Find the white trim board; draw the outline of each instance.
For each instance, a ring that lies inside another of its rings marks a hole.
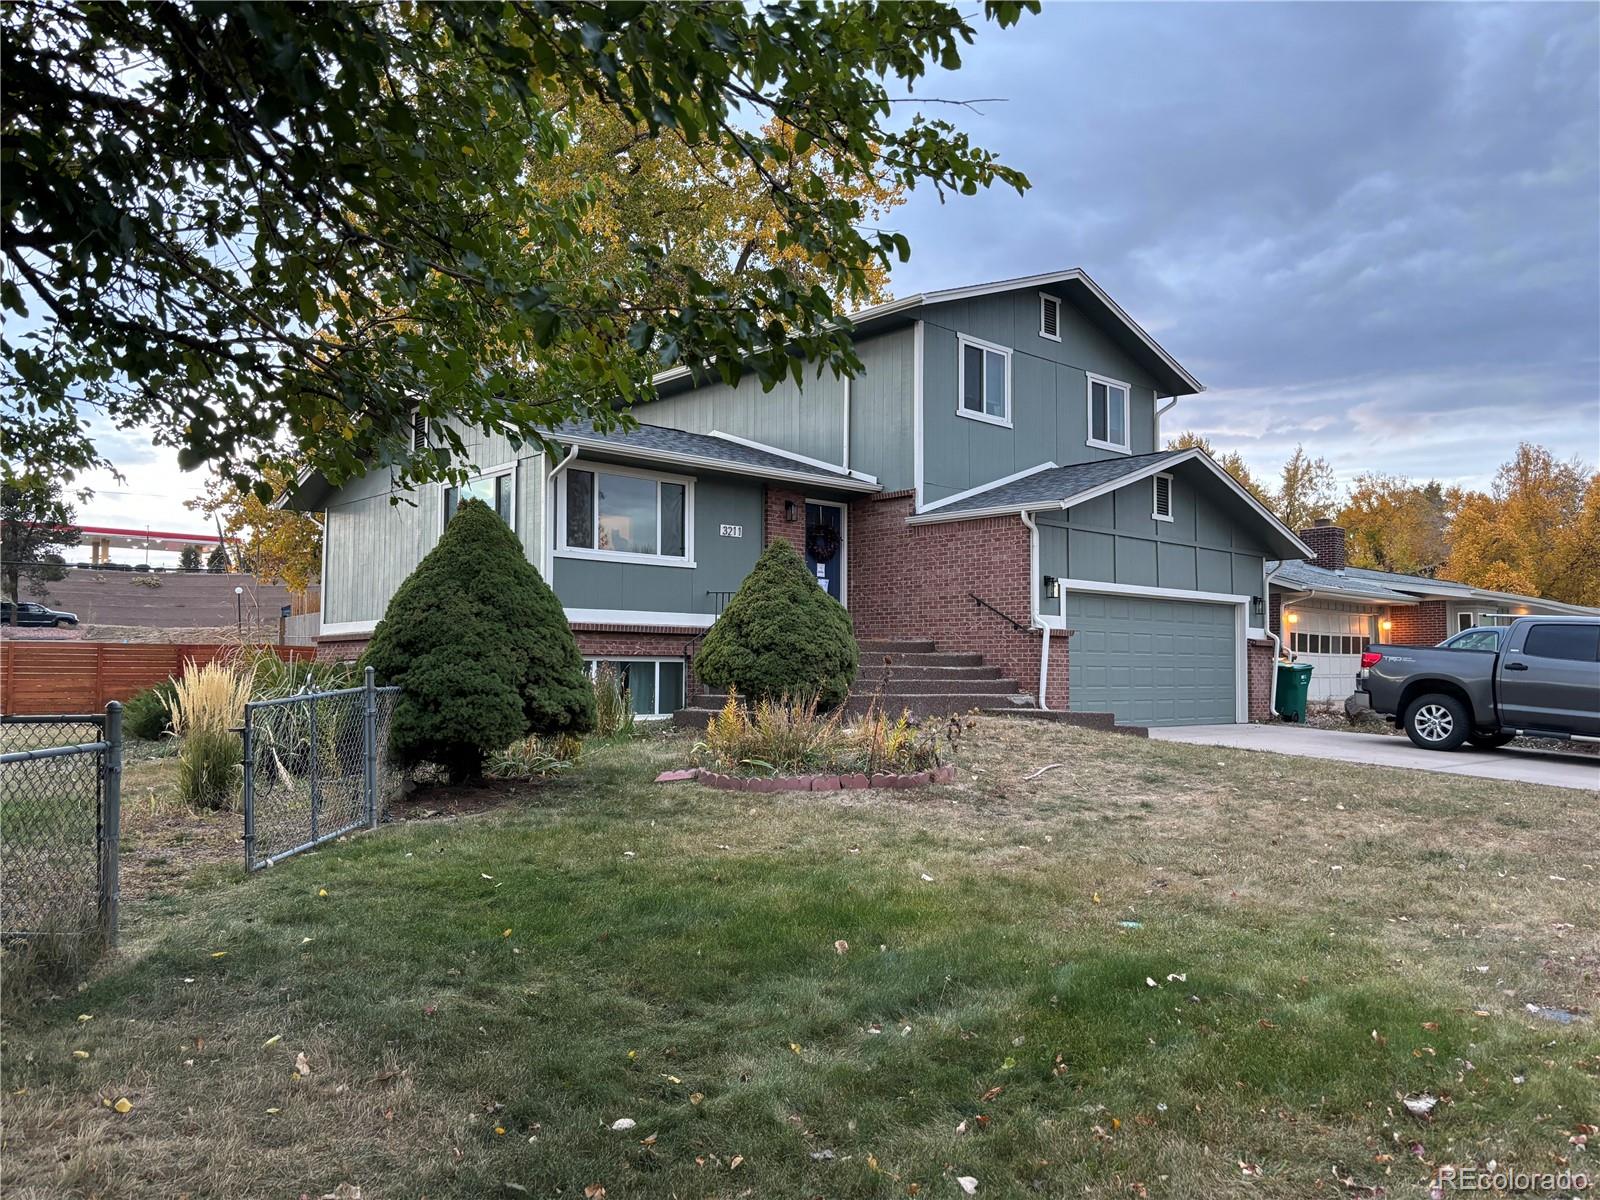
[[[816,486],[832,487],[840,490],[868,493],[882,490],[876,482],[870,483],[856,476],[825,476],[803,471],[790,471],[691,454],[634,447],[584,435],[556,434],[551,437],[559,443],[601,453],[653,463]]]
[[[801,463],[846,475],[866,483],[878,484],[878,478],[864,472],[853,471],[843,464],[833,463],[803,455],[751,439],[741,437],[717,430],[713,430],[705,436],[713,437],[746,447],[769,453]],[[848,431],[848,416],[846,427]]]
[[[924,506],[920,511],[929,512],[992,489],[1030,476],[1048,470],[1058,469],[1058,464],[1050,461],[1014,473],[996,480],[956,493]]]
[[[918,319],[913,325],[913,451],[914,457],[913,480],[914,489],[913,504],[914,511],[922,510],[924,495],[924,447],[925,433],[924,410],[924,377],[925,323]]]
[[[717,618],[710,614],[636,610],[573,608],[563,608],[569,624],[623,625],[666,628],[673,627],[710,628]]]

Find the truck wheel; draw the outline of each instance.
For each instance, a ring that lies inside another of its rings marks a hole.
[[[1475,732],[1469,735],[1469,744],[1479,748],[1496,748],[1504,746],[1514,739],[1515,734],[1505,733]]]
[[[1404,720],[1404,727],[1412,742],[1420,748],[1445,751],[1454,750],[1463,744],[1471,731],[1470,721],[1464,705],[1455,697],[1444,694],[1429,694],[1416,699],[1407,709]]]

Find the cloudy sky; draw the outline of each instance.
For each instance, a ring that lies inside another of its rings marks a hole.
[[[1342,476],[1373,469],[1484,486],[1521,438],[1600,459],[1600,5],[1351,4],[1052,5],[1008,32],[986,29],[958,75],[934,77],[920,93],[950,99],[1004,97],[974,113],[938,108],[1031,177],[1032,191],[948,200],[918,192],[892,219],[913,241],[913,259],[894,275],[897,294],[1075,266],[1084,267],[1209,388],[1168,417],[1168,431],[1194,427],[1270,474],[1298,441],[1331,460]],[[129,482],[101,480],[83,519],[174,528],[204,527],[182,504],[201,482],[134,433],[104,444]]]

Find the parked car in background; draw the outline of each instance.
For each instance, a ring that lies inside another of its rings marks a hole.
[[[1421,748],[1452,751],[1467,742],[1492,748],[1520,735],[1600,742],[1600,617],[1521,617],[1505,627],[1467,630],[1432,648],[1374,644],[1362,655],[1356,690],[1370,699],[1371,710],[1388,717]]]
[[[75,613],[50,609],[37,603],[23,602],[16,605],[15,624],[19,626],[68,627],[79,624],[79,618]],[[13,605],[11,601],[0,601],[0,624],[13,625]]]

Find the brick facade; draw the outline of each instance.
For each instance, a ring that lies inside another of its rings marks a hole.
[[[356,661],[364,651],[370,639],[370,634],[346,636],[318,637],[316,644],[316,657],[318,661],[329,662]]]
[[[915,502],[911,492],[901,492],[857,500],[850,506],[848,546],[851,614],[858,639],[899,638],[932,639],[943,650],[979,653],[1029,694],[1037,692],[1042,635],[1039,630],[1018,630],[1012,622],[1025,627],[1030,623],[1031,562],[1029,532],[1018,517],[1012,516],[915,526],[905,524]],[[1047,702],[1050,708],[1065,710],[1068,705],[1068,648],[1065,634],[1052,634]],[[978,605],[974,594],[1000,612]]]
[[[1390,629],[1381,633],[1380,640],[1391,644],[1432,646],[1449,635],[1447,604],[1444,600],[1425,600],[1411,606],[1397,606],[1387,609],[1385,614],[1390,623]]]
[[[1276,669],[1273,642],[1264,638],[1253,638],[1247,644],[1247,659],[1248,719],[1253,722],[1265,721],[1271,717],[1271,698],[1272,676]]]
[[[765,491],[764,523],[762,543],[763,548],[780,539],[788,541],[803,560],[806,551],[805,496],[802,492],[786,490],[768,486]],[[785,516],[786,504],[792,504],[795,514],[792,520]]]
[[[1315,552],[1314,565],[1333,571],[1342,571],[1347,567],[1346,530],[1330,521],[1325,524],[1320,522],[1310,527],[1298,531],[1299,538]]]

